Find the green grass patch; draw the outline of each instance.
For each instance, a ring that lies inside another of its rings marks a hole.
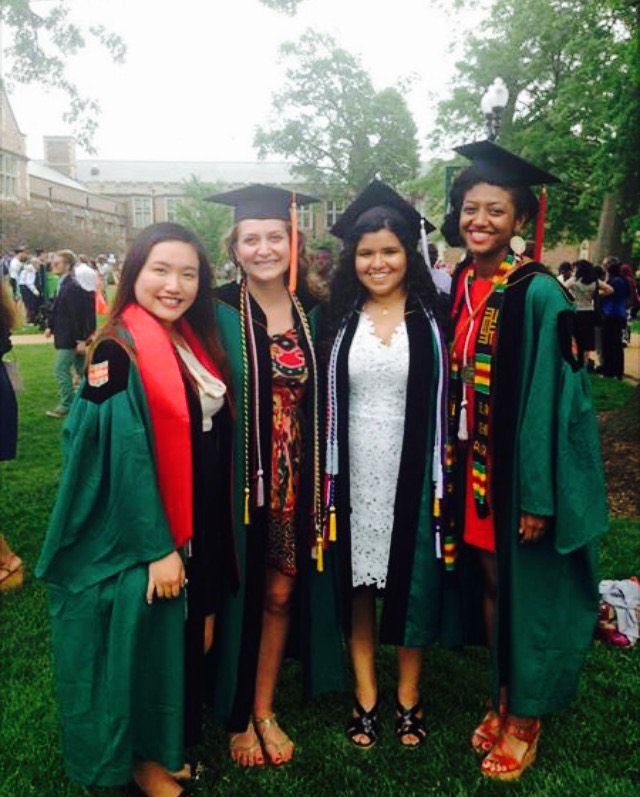
[[[597,412],[610,411],[619,409],[626,404],[634,392],[635,386],[631,385],[626,382],[615,379],[601,377],[595,373],[590,376],[594,406]]]
[[[546,719],[537,762],[520,783],[509,787],[483,779],[469,744],[471,731],[481,717],[488,688],[488,659],[486,651],[473,648],[454,653],[435,647],[427,650],[423,683],[430,737],[421,750],[402,750],[393,735],[393,698],[396,674],[394,651],[385,647],[379,655],[383,732],[378,746],[367,752],[351,748],[343,734],[352,703],[349,695],[334,695],[300,706],[299,668],[293,661],[285,664],[277,702],[280,719],[297,744],[296,758],[289,767],[256,771],[241,771],[228,760],[226,735],[207,716],[202,756],[220,770],[220,780],[213,788],[196,793],[222,796],[269,795],[285,797],[370,795],[374,797],[526,795],[540,797],[630,797],[636,793],[640,762],[640,744],[637,709],[640,689],[636,651],[620,651],[595,642],[589,652],[578,699],[572,707]],[[51,669],[46,591],[32,576],[54,498],[61,467],[60,422],[46,417],[43,412],[56,404],[52,348],[34,345],[17,348],[25,387],[20,396],[20,433],[18,459],[0,466],[0,527],[28,567],[23,589],[1,596],[2,628],[0,643],[2,678],[0,733],[1,797],[75,797],[86,793],[114,797],[125,792],[115,789],[87,790],[65,779]],[[640,573],[640,522],[636,519],[617,519],[602,542],[601,576],[618,578]],[[601,410],[621,406],[623,384],[610,382],[595,396]]]

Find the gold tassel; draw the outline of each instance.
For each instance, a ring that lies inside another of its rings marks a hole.
[[[329,509],[329,541],[334,543],[337,539],[337,527],[335,507],[331,506]]]
[[[433,512],[433,516],[437,518],[440,517],[441,513],[440,499],[436,497],[434,500]]]
[[[249,526],[250,522],[249,506],[250,500],[250,491],[248,487],[245,487],[244,508],[244,524]]]
[[[317,571],[321,573],[324,569],[323,554],[323,537],[319,534],[317,537],[316,555]]]

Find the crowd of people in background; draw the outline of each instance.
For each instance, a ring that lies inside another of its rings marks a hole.
[[[570,293],[576,304],[575,334],[580,358],[589,371],[622,380],[624,373],[624,349],[630,341],[631,322],[635,319],[640,308],[640,269],[634,274],[630,266],[614,256],[608,256],[600,267],[583,258],[572,263],[563,261],[558,268],[558,280]]]

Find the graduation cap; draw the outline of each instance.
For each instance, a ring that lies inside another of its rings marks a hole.
[[[471,160],[477,171],[488,179],[515,186],[521,185],[523,186],[542,185],[560,182],[559,178],[539,168],[520,157],[487,140],[483,140],[455,147],[454,151]]]
[[[471,160],[476,170],[480,176],[498,185],[517,186],[525,186],[542,185],[535,235],[534,260],[540,260],[543,246],[547,199],[545,185],[560,182],[560,179],[490,141],[485,140],[456,147],[454,151]]]
[[[246,187],[208,197],[204,200],[234,207],[234,223],[249,219],[280,219],[291,223],[291,252],[289,268],[289,290],[295,294],[297,288],[298,248],[297,206],[319,201],[316,197],[261,184],[254,184]]]
[[[380,208],[389,208],[402,217],[414,235],[416,242],[420,239],[424,258],[429,267],[431,267],[427,238],[427,234],[436,228],[398,193],[379,179],[374,179],[345,210],[330,231],[334,236],[344,240],[356,223],[365,218],[368,212]]]
[[[401,215],[410,228],[415,232],[416,239],[420,235],[421,225],[424,220],[424,229],[427,234],[436,228],[429,222],[408,202],[399,194],[389,186],[380,180],[376,179],[369,184],[345,210],[330,231],[335,236],[341,239],[345,239],[350,230],[367,211],[380,207],[391,208]]]
[[[315,197],[275,187],[258,184],[254,184],[249,186],[223,193],[210,196],[204,200],[234,207],[234,223],[247,219],[281,219],[289,222],[291,205],[294,197],[297,205],[306,205],[320,200]]]

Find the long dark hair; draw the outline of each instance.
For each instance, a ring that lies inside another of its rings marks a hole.
[[[441,230],[449,246],[461,247],[465,245],[460,235],[460,215],[466,193],[477,184],[484,183],[495,185],[508,191],[514,204],[517,218],[523,216],[527,222],[535,219],[539,208],[539,202],[532,190],[527,186],[517,185],[508,176],[502,177],[487,174],[477,166],[471,165],[462,171],[454,181],[450,193],[451,210],[445,217]]]
[[[136,281],[154,246],[167,241],[179,241],[193,246],[197,253],[199,264],[199,281],[197,294],[193,303],[184,315],[201,341],[208,354],[216,365],[222,367],[227,360],[218,339],[213,310],[213,278],[207,255],[201,242],[193,232],[178,224],[165,222],[149,225],[139,233],[132,243],[127,253],[123,264],[114,302],[107,321],[96,338],[96,342],[105,337],[113,337],[121,323],[122,313],[127,305],[136,302],[135,293]]]
[[[397,236],[406,254],[407,264],[405,285],[409,299],[419,299],[425,307],[433,312],[437,320],[442,323],[446,316],[443,306],[424,259],[417,249],[417,232],[412,230],[402,216],[392,208],[378,207],[366,212],[349,231],[345,239],[338,266],[332,279],[327,322],[327,336],[334,337],[343,319],[365,299],[365,291],[356,274],[355,259],[358,244],[363,235],[386,228]]]

